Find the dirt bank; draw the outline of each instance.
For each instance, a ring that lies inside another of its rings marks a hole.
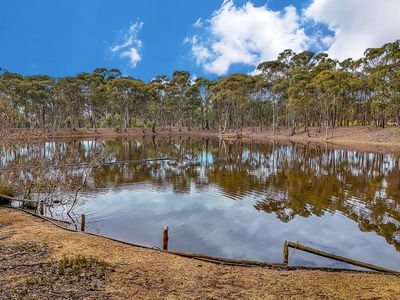
[[[15,210],[0,207],[0,298],[19,298],[22,294],[24,299],[109,299],[396,299],[400,298],[400,277],[394,275],[374,274],[351,272],[332,272],[299,270],[295,271],[282,271],[266,269],[225,266],[184,258],[153,250],[139,248],[84,234],[65,231],[46,222]]]
[[[292,134],[291,130],[279,130],[274,135],[271,129],[265,129],[262,131],[258,128],[254,129],[248,128],[244,128],[240,136],[243,140],[258,142],[268,142],[273,140],[280,141],[304,143],[318,143],[323,144],[327,143],[337,146],[343,146],[357,150],[376,150],[380,152],[400,152],[400,127],[395,127],[381,128],[361,126],[354,126],[352,127],[339,127],[335,129],[331,138],[332,130],[329,131],[329,139],[325,140],[325,132],[319,132],[315,129],[312,129],[307,132],[303,131]],[[179,129],[173,127],[171,131],[157,128],[154,134],[151,129],[133,128],[121,132],[112,128],[101,128],[96,130],[92,129],[79,129],[75,131],[71,129],[63,129],[56,131],[50,131],[21,129],[9,130],[5,131],[0,134],[0,140],[7,141],[14,141],[28,139],[35,139],[39,140],[43,139],[64,138],[101,138],[105,139],[118,137],[167,136],[198,137],[220,137],[219,133],[214,130],[191,129],[185,128]],[[236,133],[228,133],[223,136],[224,139],[237,139]]]
[[[384,152],[400,152],[400,127],[391,127],[383,129],[381,128],[356,126],[358,127],[340,127],[335,129],[333,133],[333,138],[331,138],[331,129],[329,132],[329,139],[326,139],[325,132],[319,132],[315,129],[311,129],[308,133],[304,131],[291,135],[291,130],[281,131],[273,135],[272,131],[251,133],[248,135],[252,140],[256,141],[272,139],[282,141],[289,141],[303,143],[309,143],[330,144],[334,146],[340,146],[348,149]]]

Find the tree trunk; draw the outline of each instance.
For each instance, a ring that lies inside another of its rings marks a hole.
[[[325,123],[325,139],[328,140],[328,126],[329,120],[326,120]]]
[[[273,123],[272,121],[273,125],[273,135],[275,135],[275,130],[276,132],[275,125],[275,101],[273,101]]]

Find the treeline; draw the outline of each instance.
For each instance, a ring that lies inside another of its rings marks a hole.
[[[25,76],[0,69],[0,128],[36,128],[56,130],[61,128],[100,127],[113,127],[123,130],[133,127],[150,127],[154,132],[161,128],[165,130],[174,127],[200,127],[204,129],[216,128],[222,133],[228,130],[240,131],[244,127],[261,127],[272,126],[274,132],[280,128],[292,128],[293,133],[314,127],[318,130],[325,129],[328,138],[328,129],[338,126],[369,125],[383,127],[400,123],[400,40],[375,48],[367,49],[361,59],[339,61],[331,58],[325,53],[282,51],[276,60],[264,62],[258,66],[256,75],[234,74],[214,81],[203,78],[191,79],[191,73],[184,71],[175,71],[171,79],[164,75],[156,77],[148,83],[122,74],[118,69],[98,68],[92,73],[81,73],[73,77],[53,78],[45,75]]]

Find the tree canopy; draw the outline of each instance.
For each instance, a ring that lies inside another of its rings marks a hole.
[[[0,115],[2,120],[0,127],[7,128],[15,127],[51,129],[89,127],[114,127],[122,131],[132,127],[151,127],[154,133],[157,129],[167,130],[173,127],[201,127],[205,129],[218,128],[221,133],[231,130],[238,132],[245,127],[261,127],[272,126],[274,132],[280,128],[292,128],[293,133],[302,129],[308,131],[309,127],[325,128],[328,138],[328,128],[353,125],[373,125],[379,127],[390,125],[400,125],[400,40],[375,48],[367,49],[363,57],[357,60],[350,59],[339,61],[331,58],[325,53],[315,53],[308,51],[297,53],[291,50],[285,50],[274,60],[261,63],[254,74],[233,74],[214,81],[204,78],[193,79],[188,71],[175,71],[170,79],[162,74],[147,83],[123,74],[117,69],[98,68],[91,73],[81,73],[71,77],[55,78],[44,75],[25,76],[0,69]]]

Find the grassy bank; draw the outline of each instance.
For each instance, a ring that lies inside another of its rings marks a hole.
[[[67,296],[71,298],[122,299],[280,299],[390,299],[400,296],[400,277],[392,275],[351,272],[328,272],[312,270],[282,271],[258,268],[249,268],[218,265],[176,256],[167,253],[125,245],[105,239],[84,234],[65,231],[48,223],[18,211],[0,207],[0,288],[0,298],[13,297],[17,298],[22,296],[26,299],[62,299]]]

